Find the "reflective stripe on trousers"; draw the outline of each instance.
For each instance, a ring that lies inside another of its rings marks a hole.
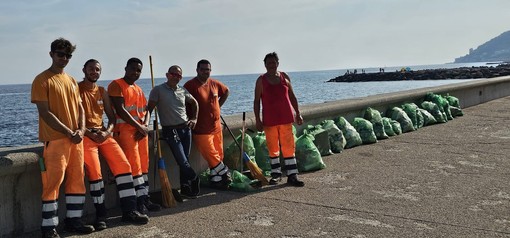
[[[214,182],[219,182],[222,180],[222,176],[226,174],[228,171],[228,167],[222,162],[221,161],[218,165],[211,169],[210,170],[210,180]]]
[[[128,174],[121,174],[115,177],[120,201],[122,211],[127,212],[132,211],[136,209],[136,193],[134,187],[134,181],[132,176],[129,172]]]
[[[66,207],[67,211],[66,218],[79,218],[81,219],[83,211],[83,209],[85,201],[85,195],[83,194],[66,194]]]
[[[51,201],[43,201],[42,204],[42,225],[41,229],[44,230],[50,230],[58,226],[59,221],[57,212],[58,208],[58,204],[57,200],[53,200]]]

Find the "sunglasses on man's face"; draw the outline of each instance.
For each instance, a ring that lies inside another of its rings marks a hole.
[[[172,72],[168,73],[174,77],[178,78],[182,78],[182,75],[181,75],[177,73],[170,73]]]
[[[71,59],[72,58],[72,54],[68,54],[64,52],[55,51],[53,52],[57,57],[62,58],[65,56],[67,59]]]

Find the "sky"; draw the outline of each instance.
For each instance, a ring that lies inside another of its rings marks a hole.
[[[266,54],[275,51],[280,57],[280,71],[304,71],[437,64],[453,62],[455,58],[466,55],[470,48],[474,48],[510,29],[510,1],[505,0],[266,0],[100,0],[18,0],[0,2],[0,65],[2,73],[0,84],[30,84],[35,76],[52,65],[49,55],[51,41],[63,36],[78,47],[65,70],[79,81],[83,78],[82,68],[85,61],[92,58],[100,60],[103,70],[100,80],[112,80],[123,76],[126,62],[130,57],[138,57],[145,63],[141,78],[150,78],[149,54],[152,56],[154,77],[163,77],[169,66],[176,64],[182,66],[184,76],[196,76],[196,63],[201,59],[207,59],[211,62],[213,75],[264,73],[265,69],[262,60]]]

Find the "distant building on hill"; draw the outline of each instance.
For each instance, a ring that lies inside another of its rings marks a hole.
[[[454,63],[484,62],[500,62],[498,61],[510,62],[510,31],[507,31],[496,37],[479,46],[475,49],[469,49],[469,54],[455,59]]]

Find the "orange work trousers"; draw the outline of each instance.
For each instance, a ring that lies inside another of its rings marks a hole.
[[[137,130],[125,130],[120,132],[114,133],[114,138],[118,143],[122,149],[131,167],[131,171],[133,176],[139,176],[143,174],[147,174],[149,170],[149,161],[148,140],[147,136],[137,141],[136,141],[134,137]]]
[[[221,162],[222,162],[224,158],[223,149],[223,139],[222,132],[214,134],[193,134],[193,142],[197,148],[200,153],[208,163],[209,168],[213,168],[217,166]]]
[[[101,143],[94,142],[93,140],[85,136],[83,141],[84,155],[84,161],[86,173],[89,181],[96,181],[102,179],[101,167],[99,159],[99,152],[103,157],[107,163],[114,176],[121,174],[131,174],[131,167],[129,162],[121,148],[118,144],[112,137],[108,137],[106,140]]]
[[[59,189],[64,180],[64,176],[66,178],[65,189],[65,194],[85,194],[86,190],[84,182],[84,170],[83,143],[73,144],[69,138],[63,138],[61,139],[53,140],[45,143],[43,154],[43,162],[44,168],[41,168],[42,184],[42,201],[48,201],[57,200],[59,195]]]
[[[266,137],[266,141],[269,153],[269,157],[273,158],[275,157],[279,157],[281,149],[283,156],[283,158],[290,158],[295,156],[295,146],[294,137],[292,129],[292,123],[287,124],[272,126],[265,126],[264,130]]]

